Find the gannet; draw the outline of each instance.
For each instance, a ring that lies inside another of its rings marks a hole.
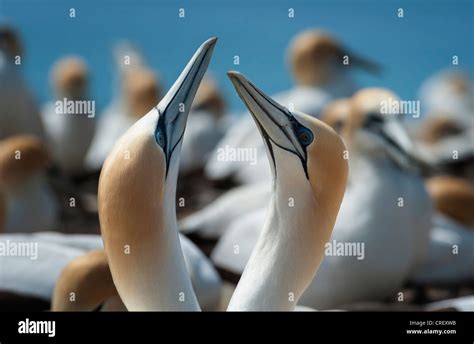
[[[466,72],[459,69],[446,69],[434,74],[424,81],[419,90],[418,93],[424,115],[421,119],[427,119],[433,114],[443,112],[449,114],[454,117],[464,117],[472,122],[474,113],[474,84],[470,75]]]
[[[39,298],[53,304],[53,310],[93,310],[98,307],[87,308],[96,301],[100,302],[97,307],[104,302],[102,309],[113,310],[120,310],[120,300],[114,297],[115,286],[109,286],[105,283],[99,285],[99,281],[107,281],[108,269],[101,260],[99,252],[103,252],[103,243],[100,235],[80,234],[65,234],[54,232],[41,232],[28,234],[0,234],[0,249],[2,253],[0,261],[0,290],[12,292],[21,295]],[[205,309],[215,309],[220,297],[220,278],[210,262],[194,244],[182,235],[180,239],[187,268],[198,299]],[[112,291],[109,298],[100,300],[92,298],[97,293],[104,293],[104,287]],[[13,249],[19,250],[21,246],[31,254],[18,256]],[[70,292],[74,292],[74,301],[70,301]],[[85,263],[87,268],[80,269]],[[91,262],[87,257],[94,257]],[[91,271],[96,273],[91,276]],[[37,245],[36,248],[29,245]]]
[[[45,172],[50,160],[50,156],[46,144],[36,137],[27,135],[16,135],[0,141],[0,189],[2,189],[7,206],[6,215],[6,221],[4,229],[7,232],[25,232],[55,230],[58,223],[59,209],[55,195],[46,180]]]
[[[356,256],[326,256],[321,265],[317,277],[309,286],[300,300],[300,304],[320,309],[333,308],[342,304],[360,300],[377,300],[388,296],[403,284],[413,270],[423,262],[426,257],[432,210],[430,200],[424,188],[422,179],[411,171],[405,170],[405,165],[411,164],[411,157],[406,156],[412,151],[409,139],[394,115],[382,115],[380,111],[381,101],[390,97],[397,99],[396,95],[384,89],[366,89],[356,93],[350,100],[351,111],[343,126],[342,134],[347,145],[350,170],[349,182],[333,232],[330,243],[364,243],[364,258],[358,260]],[[265,220],[262,212],[258,210],[237,222],[221,237],[211,257],[217,267],[239,274],[243,271],[252,251],[256,244],[255,239],[259,234],[251,234],[252,231],[260,231]],[[341,111],[345,111],[346,107],[339,103]],[[233,252],[239,247],[238,255]],[[403,206],[398,206],[402,200]]]
[[[437,211],[433,220],[433,228],[430,235],[429,254],[426,261],[413,275],[411,280],[419,285],[426,284],[450,285],[469,281],[474,278],[474,236],[474,188],[472,184],[460,178],[448,176],[437,176],[427,180],[426,184]]]
[[[125,311],[126,309],[121,300],[113,283],[105,251],[101,249],[91,251],[72,260],[63,270],[57,280],[53,296],[52,311],[92,311],[101,306],[101,310],[109,310]],[[181,235],[179,237],[187,270],[190,276],[192,285],[199,303],[204,310],[216,310],[220,301],[221,281],[218,274],[207,257],[188,239]],[[70,295],[72,291],[75,295],[75,299],[71,301]]]
[[[86,63],[79,57],[72,56],[62,58],[55,63],[51,72],[51,83],[54,90],[54,100],[46,104],[43,109],[42,118],[54,162],[58,164],[62,171],[69,175],[76,175],[84,171],[84,159],[93,137],[95,129],[95,101],[88,96],[88,89],[89,77]],[[68,109],[69,104],[75,106]]]
[[[272,173],[272,194],[265,221],[257,242],[227,309],[231,311],[266,310],[294,310],[301,295],[314,277],[324,254],[324,244],[330,237],[345,190],[348,170],[347,161],[344,157],[345,146],[339,136],[327,125],[309,116],[299,112],[291,112],[271,99],[238,72],[229,72],[228,74],[238,94],[252,115],[266,146]]]
[[[21,74],[22,65],[24,64],[25,58],[21,42],[17,32],[11,27],[4,24],[0,24],[0,129],[0,140],[12,135],[25,134],[29,134],[34,135],[40,138],[44,138],[44,130],[41,121],[39,108],[27,85],[25,83]],[[22,62],[18,65],[14,62]]]
[[[158,77],[153,71],[144,64],[140,63],[132,64],[126,68],[123,66],[124,56],[121,56],[120,63],[122,68],[120,81],[119,100],[114,100],[111,105],[107,108],[98,120],[96,133],[86,157],[86,164],[89,170],[96,170],[100,169],[105,159],[115,143],[133,124],[157,104],[161,96],[161,88]],[[131,57],[131,61],[135,61],[139,57],[133,58],[137,53],[133,51],[129,53]]]
[[[114,283],[121,298],[128,310],[199,310],[200,308],[192,287],[179,241],[176,216],[176,186],[179,164],[179,155],[187,118],[193,99],[210,61],[216,38],[212,38],[203,43],[196,52],[172,87],[158,105],[139,120],[118,140],[105,162],[100,176],[98,197],[101,231]]]
[[[324,106],[334,99],[351,96],[357,88],[350,75],[350,70],[354,67],[360,67],[373,72],[378,71],[378,66],[374,63],[350,52],[329,34],[319,30],[311,29],[300,33],[291,41],[288,51],[288,60],[292,74],[296,84],[294,88],[284,92],[278,93],[271,98],[291,110],[295,109],[318,118]],[[224,179],[232,177],[238,182],[244,184],[265,181],[271,178],[264,147],[254,127],[250,116],[243,116],[236,122],[217,145],[216,149],[225,147],[255,149],[258,158],[256,164],[250,164],[246,161],[220,161],[216,151],[211,155],[205,169],[207,177],[214,180]],[[347,54],[350,64],[344,65],[344,58]]]
[[[474,121],[467,116],[457,116],[446,113],[437,113],[435,114],[430,114],[423,122],[418,130],[417,137],[417,143],[419,152],[423,154],[425,160],[430,162],[432,165],[437,166],[438,170],[448,174],[453,174],[463,178],[467,178],[474,182],[474,143]]]
[[[227,123],[225,102],[221,94],[215,81],[209,77],[205,77],[198,90],[189,115],[187,127],[188,128],[184,134],[180,159],[180,173],[187,174],[202,169],[209,155],[223,135]]]

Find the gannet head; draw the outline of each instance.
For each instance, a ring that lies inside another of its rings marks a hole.
[[[329,82],[333,74],[344,67],[348,67],[353,66],[363,68],[372,72],[376,72],[380,69],[375,63],[349,52],[343,46],[327,33],[319,30],[308,30],[298,34],[292,41],[289,48],[289,60],[292,71],[297,84],[307,86],[314,86]],[[346,55],[350,57],[350,63],[346,66],[343,65],[343,57]]]
[[[158,105],[139,120],[118,140],[105,162],[100,176],[98,193],[99,213],[102,235],[112,274],[119,293],[128,309],[171,309],[176,301],[177,293],[172,296],[165,294],[173,292],[168,288],[163,287],[162,283],[186,286],[186,279],[174,271],[167,271],[171,264],[179,264],[174,269],[184,269],[184,259],[179,245],[175,209],[175,196],[179,162],[179,153],[189,111],[198,87],[210,61],[216,38],[212,38],[201,45],[174,84]],[[177,261],[165,263],[171,257],[175,257]],[[158,294],[156,289],[159,284],[163,288]],[[127,247],[131,250],[130,255],[126,253]],[[192,300],[189,294],[187,300]]]
[[[334,129],[337,133],[341,133],[347,120],[351,113],[351,103],[349,98],[345,98],[343,99],[339,99],[328,104],[321,115],[321,120],[327,124]]]
[[[405,129],[400,122],[401,113],[390,113],[385,109],[390,109],[389,104],[400,100],[398,96],[389,90],[381,88],[367,88],[355,93],[351,99],[351,114],[343,130],[342,135],[346,143],[351,151],[375,158],[380,157],[386,157],[395,162],[398,166],[410,169],[420,169],[425,167],[421,161],[416,156],[415,148]]]
[[[326,200],[328,204],[335,205],[334,220],[345,189],[348,169],[347,162],[344,158],[345,147],[340,137],[329,126],[314,118],[299,112],[292,112],[274,101],[255,86],[241,74],[237,72],[229,72],[228,75],[240,97],[248,108],[254,119],[267,148],[267,152],[275,183],[282,183],[291,184],[297,182],[301,188],[310,185],[313,194]]]
[[[454,116],[440,113],[442,114],[435,114],[429,115],[426,121],[421,129],[421,140],[427,144],[435,144],[443,139],[461,134],[464,130],[462,122],[456,119]]]
[[[65,97],[75,99],[83,99],[87,92],[88,78],[89,78],[87,66],[85,62],[81,57],[71,56],[58,60],[54,65],[51,72],[51,83],[57,97]]]
[[[161,98],[161,87],[157,75],[151,70],[144,67],[134,67],[124,73],[124,92],[125,106],[127,114],[134,118],[138,119],[148,112],[158,103]]]
[[[13,190],[23,185],[35,176],[45,171],[50,162],[50,155],[46,145],[43,141],[34,136],[26,135],[16,135],[0,141],[0,185],[5,191]]]

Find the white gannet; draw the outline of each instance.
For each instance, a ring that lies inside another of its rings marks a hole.
[[[252,253],[234,293],[228,307],[229,311],[278,310],[294,310],[302,293],[313,279],[324,255],[324,244],[330,237],[345,190],[348,171],[347,161],[344,157],[345,147],[341,139],[329,126],[307,115],[297,112],[291,112],[271,99],[238,72],[229,72],[228,74],[237,92],[252,115],[265,143],[272,173],[272,193],[264,224]]]
[[[225,102],[215,81],[209,77],[205,77],[198,90],[191,110],[188,118],[187,129],[184,134],[180,158],[180,173],[187,174],[202,169],[209,155],[223,135],[226,124]]]
[[[427,179],[427,188],[432,198],[437,211],[433,220],[433,228],[431,232],[428,258],[410,279],[418,285],[448,285],[459,284],[474,279],[474,188],[472,184],[460,178],[448,176],[438,176]]]
[[[84,159],[93,138],[95,129],[95,103],[88,95],[89,76],[86,64],[80,57],[71,56],[60,59],[54,65],[51,72],[51,83],[54,90],[54,100],[46,104],[43,109],[42,118],[53,159],[64,173],[75,176],[84,170]],[[68,109],[69,104],[75,105]]]
[[[59,244],[54,242],[50,242],[47,237],[43,239],[40,233],[36,233],[20,234],[16,233],[14,234],[0,234],[0,243],[3,252],[10,253],[1,257],[0,262],[0,290],[9,291],[19,294],[29,296],[33,296],[48,301],[52,300],[51,299],[56,281],[64,267],[72,260],[86,252],[74,243],[78,239],[81,243],[88,242],[88,246],[94,246],[99,249],[102,245],[100,236],[96,235],[69,235],[58,233],[51,234],[53,236],[62,237],[63,243]]]
[[[425,160],[437,167],[439,171],[447,174],[451,174],[474,181],[474,121],[467,116],[451,115],[447,113],[438,113],[434,114],[430,114],[423,122],[418,129],[417,138],[418,151],[423,154]]]
[[[50,156],[46,145],[37,137],[26,135],[16,135],[0,141],[0,188],[2,189],[7,207],[6,214],[6,222],[4,228],[5,232],[25,232],[55,230],[59,220],[59,208],[56,197],[46,179],[46,169],[50,161]]]
[[[70,261],[58,277],[53,295],[52,306],[52,311],[91,311],[101,306],[101,310],[126,310],[113,283],[106,255],[104,250],[93,250]],[[204,310],[216,310],[220,301],[221,287],[221,282],[218,274],[208,259],[189,239],[180,235],[180,241],[187,270],[190,276],[192,285],[199,303]],[[71,301],[71,293],[76,297]]]
[[[122,70],[120,93],[120,100],[114,100],[110,106],[103,113],[98,120],[96,132],[90,148],[86,157],[86,164],[88,169],[92,170],[96,170],[100,169],[105,159],[115,143],[133,124],[157,104],[161,96],[161,88],[157,75],[150,69],[144,65],[140,64],[137,65],[133,64]],[[123,56],[121,61],[123,65]]]
[[[20,295],[37,297],[48,302],[52,301],[54,310],[93,310],[97,307],[88,308],[91,302],[99,301],[98,307],[103,301],[110,311],[112,301],[118,303],[113,296],[115,287],[105,283],[98,285],[99,281],[107,281],[108,267],[104,267],[99,258],[103,248],[102,238],[98,235],[80,234],[65,234],[54,232],[40,232],[28,234],[0,234],[0,245],[5,255],[0,258],[0,290],[12,292]],[[184,236],[180,236],[185,262],[199,301],[205,309],[215,309],[220,297],[220,280],[217,273],[210,262],[195,245]],[[109,298],[104,298],[100,300],[92,298],[91,293],[104,293],[104,288],[111,292]],[[20,248],[30,253],[19,256],[15,254]],[[70,292],[75,292],[75,301],[70,301]],[[77,265],[89,264],[82,270]],[[96,271],[95,276],[88,275],[92,271]],[[86,257],[95,257],[92,261]],[[55,287],[60,289],[53,293]],[[72,271],[74,276],[69,276]]]
[[[321,309],[333,308],[339,305],[359,300],[380,299],[389,295],[405,281],[416,266],[422,262],[426,254],[429,231],[431,227],[431,204],[421,178],[410,171],[405,171],[402,165],[408,164],[412,158],[406,156],[412,149],[407,135],[393,115],[384,116],[380,113],[381,101],[390,97],[395,100],[397,95],[382,89],[368,89],[357,92],[346,105],[340,103],[337,107],[341,113],[346,112],[349,104],[351,110],[349,118],[344,121],[343,134],[348,148],[350,171],[349,183],[343,200],[330,243],[364,243],[364,259],[359,259],[355,256],[328,256],[324,258],[317,277],[308,288],[300,300],[300,304]],[[258,236],[250,231],[259,231],[264,222],[263,212],[256,212],[235,223],[221,238],[212,254],[212,259],[218,267],[223,268],[237,274],[241,273],[256,243],[249,241]],[[233,253],[238,246],[238,260]],[[328,117],[339,118],[335,114]],[[399,207],[401,200],[404,206]]]
[[[21,74],[21,70],[25,58],[20,39],[16,31],[11,27],[5,24],[0,24],[0,140],[12,135],[25,134],[29,134],[44,138],[44,132],[40,117],[40,111],[37,103],[24,81]],[[22,62],[17,64],[16,62]]]
[[[422,119],[428,119],[431,114],[443,112],[449,114],[454,117],[457,116],[469,119],[472,124],[474,113],[474,84],[469,74],[459,69],[445,69],[431,76],[423,82],[418,92],[419,97],[422,107],[423,115]]]
[[[311,29],[300,33],[291,41],[288,51],[288,61],[296,86],[290,90],[276,94],[271,98],[291,110],[294,109],[318,118],[326,104],[336,98],[351,96],[357,88],[350,75],[350,70],[354,67],[361,67],[370,71],[378,71],[378,65],[350,52],[326,32]],[[206,166],[206,174],[209,178],[217,180],[233,177],[239,183],[253,183],[267,180],[271,178],[264,147],[254,127],[250,116],[243,116],[235,123],[218,144],[216,148],[223,148],[228,147],[254,149],[258,158],[256,164],[250,164],[246,161],[221,161],[218,157],[217,152],[213,152]],[[350,64],[344,65],[344,58],[347,54]]]
[[[159,104],[133,125],[118,141],[104,163],[99,182],[99,216],[102,234],[112,276],[118,292],[128,310],[200,310],[199,305],[191,284],[179,240],[176,216],[176,187],[179,164],[179,153],[189,111],[198,87],[210,61],[216,38],[212,38],[201,45],[174,84]]]

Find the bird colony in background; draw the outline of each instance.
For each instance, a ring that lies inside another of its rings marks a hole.
[[[100,114],[90,90],[91,75],[86,61],[79,56],[64,56],[54,63],[50,72],[51,100],[40,109],[23,77],[18,57],[27,58],[16,29],[3,23],[0,28],[0,230],[0,309],[34,309],[62,311],[177,310],[281,310],[428,309],[474,310],[474,84],[467,74],[457,69],[444,69],[423,82],[418,94],[421,111],[412,120],[405,101],[391,90],[382,87],[360,88],[351,75],[356,68],[383,78],[384,66],[349,50],[329,33],[315,28],[297,34],[289,44],[287,55],[295,85],[289,90],[270,96],[239,72],[228,72],[228,77],[248,111],[240,115],[231,114],[216,79],[206,73],[217,41],[214,37],[203,43],[185,66],[187,56],[177,61],[185,67],[167,93],[162,81],[137,48],[125,41],[114,48],[115,74],[112,101]]]

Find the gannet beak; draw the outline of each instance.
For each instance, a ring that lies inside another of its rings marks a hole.
[[[416,170],[423,173],[432,169],[428,164],[419,157],[415,149],[415,147],[408,135],[399,121],[395,119],[389,119],[382,122],[369,122],[364,125],[364,128],[370,131],[381,139],[385,146],[388,154],[392,160],[402,167],[409,169]]]
[[[239,72],[231,71],[227,73],[239,95],[252,115],[263,138],[269,152],[269,158],[271,157],[275,167],[275,159],[271,142],[282,149],[296,154],[300,158],[307,176],[307,155],[306,148],[313,140],[313,134],[311,130],[299,123],[290,111],[283,106],[277,103],[255,86]]]
[[[356,54],[352,53],[344,53],[348,56],[350,56],[350,63],[355,66],[359,68],[363,69],[368,72],[376,75],[380,74],[382,70],[382,67],[377,63],[371,60]]]
[[[168,92],[156,107],[158,114],[158,120],[155,131],[155,141],[162,147],[166,157],[166,175],[168,172],[171,158],[175,149],[182,139],[185,129],[188,115],[197,90],[209,64],[217,38],[214,37],[209,39],[200,46],[186,66],[181,74]]]

